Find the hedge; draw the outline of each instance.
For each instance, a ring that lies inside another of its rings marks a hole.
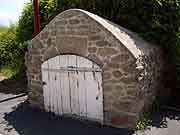
[[[165,50],[170,60],[169,62],[174,68],[172,73],[178,82],[180,79],[180,0],[39,0],[40,9],[41,25],[41,29],[43,29],[45,25],[49,22],[58,14],[63,11],[67,9],[74,8],[80,8],[92,12],[101,16],[116,23],[133,31],[137,33],[146,40],[162,46]],[[28,40],[32,39],[33,28],[32,13],[32,5],[31,0],[26,5],[19,19],[18,24],[16,30],[16,40],[18,43],[22,43]],[[172,83],[177,82],[173,80]],[[172,86],[178,86],[177,84]]]

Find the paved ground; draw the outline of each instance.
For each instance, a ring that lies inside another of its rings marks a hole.
[[[24,100],[24,98],[20,98],[18,99],[12,100],[4,103],[0,103],[0,132],[4,135],[61,135],[92,135],[102,135],[100,134],[107,135],[132,135],[132,133],[134,132],[123,129],[118,129],[107,127],[102,127],[98,125],[92,124],[92,125],[67,118],[58,118],[54,116],[51,114],[42,112],[39,110],[32,109],[27,106],[26,103],[22,103],[21,105],[17,105]]]
[[[0,101],[10,97],[14,95],[12,94],[8,94],[0,93]]]
[[[51,114],[43,112],[39,110],[33,109],[29,107],[28,106],[24,101],[27,97],[20,97],[22,98],[15,99],[1,103],[0,104],[0,135],[56,135],[102,135],[157,135],[180,135],[180,112],[174,112],[165,110],[160,113],[154,115],[153,120],[153,124],[151,128],[143,132],[135,132],[124,129],[119,129],[103,126],[82,122],[68,118],[60,118],[56,117]]]
[[[171,111],[165,110],[161,110],[161,112],[154,114],[153,119],[153,123],[151,127],[145,131],[143,132],[137,132],[137,135],[180,135],[180,112]]]

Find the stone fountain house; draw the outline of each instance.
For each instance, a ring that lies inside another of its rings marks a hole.
[[[163,89],[162,80],[164,63],[163,53],[161,48],[148,43],[140,38],[134,33],[126,29],[100,17],[96,15],[80,9],[70,9],[59,14],[32,40],[28,47],[28,51],[26,55],[26,61],[28,81],[29,97],[29,101],[31,105],[54,113],[58,115],[67,116],[96,121],[102,124],[110,125],[116,127],[123,127],[134,128],[139,117],[142,112],[149,109],[158,92]]]

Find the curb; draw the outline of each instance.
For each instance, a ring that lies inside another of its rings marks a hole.
[[[28,95],[26,94],[28,93],[24,93],[16,95],[15,95],[11,97],[1,100],[0,99],[0,103],[1,103],[11,100],[21,97]]]

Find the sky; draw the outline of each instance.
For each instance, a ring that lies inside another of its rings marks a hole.
[[[31,0],[0,0],[0,25],[4,25],[7,26],[11,23],[16,23],[20,14],[21,13],[25,3],[29,2]]]

